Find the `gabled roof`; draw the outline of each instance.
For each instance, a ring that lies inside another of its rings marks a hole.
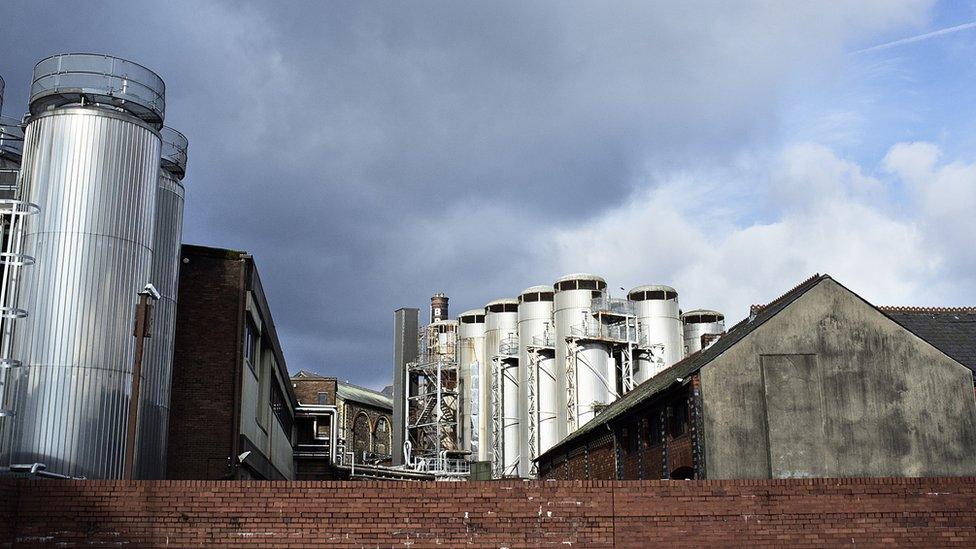
[[[301,370],[292,376],[291,375],[291,379],[302,379],[319,380],[330,379],[326,377],[306,370]]]
[[[726,335],[720,338],[712,345],[684,359],[640,384],[627,394],[610,404],[594,418],[541,455],[537,460],[549,454],[557,452],[571,442],[580,439],[628,412],[640,403],[650,400],[658,394],[672,386],[688,383],[691,376],[781,311],[801,296],[821,282],[831,277],[817,274],[806,280],[778,298],[761,308],[753,307],[751,315],[728,330]]]
[[[976,307],[960,307],[956,308],[936,307],[902,307],[882,306],[877,308],[890,318],[968,368],[976,373]]]
[[[380,408],[392,410],[393,404],[392,398],[382,393],[346,382],[342,381],[338,381],[337,388],[337,397],[344,400],[352,401]]]

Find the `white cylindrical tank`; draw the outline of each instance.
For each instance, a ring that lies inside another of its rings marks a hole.
[[[634,302],[638,325],[638,339],[640,351],[635,361],[634,381],[637,385],[681,360],[684,355],[683,334],[677,292],[673,287],[662,285],[645,285],[634,288],[628,292],[628,299]]]
[[[518,298],[519,378],[520,427],[522,452],[518,473],[523,477],[531,476],[532,460],[557,442],[556,435],[556,405],[557,391],[552,350],[542,349],[553,340],[553,288],[543,285],[530,287],[522,291]]]
[[[489,438],[491,439],[490,452],[496,476],[512,476],[517,474],[520,453],[519,442],[519,401],[517,345],[518,301],[514,299],[500,299],[488,303],[485,308],[485,347],[489,373],[486,386],[488,390],[488,411],[491,418]]]
[[[473,457],[480,461],[487,460],[487,456],[482,456],[480,441],[487,433],[487,417],[480,413],[480,405],[484,392],[480,384],[480,372],[485,368],[485,314],[483,309],[468,310],[458,316],[459,328],[458,354],[460,382],[459,439],[463,450],[471,452]]]
[[[591,314],[592,298],[603,297],[607,283],[600,277],[589,274],[571,274],[558,279],[554,284],[554,299],[553,314],[556,330],[555,352],[556,374],[560,396],[557,412],[557,429],[559,440],[571,433],[594,417],[600,407],[612,401],[616,384],[616,373],[611,362],[607,345],[596,341],[583,339],[571,344],[566,338],[581,335],[585,329],[592,328],[596,321]]]
[[[23,271],[16,307],[30,312],[16,328],[12,355],[25,364],[26,378],[17,383],[16,414],[3,456],[7,463],[45,463],[50,471],[95,479],[122,479],[132,381],[135,340],[133,333],[138,295],[150,280],[154,241],[154,224],[161,153],[160,134],[164,109],[162,80],[148,69],[120,59],[90,54],[67,54],[44,59],[35,67],[21,175],[23,199],[39,205],[42,213],[30,219],[24,234],[24,252],[36,258],[36,263]]]
[[[722,313],[711,310],[699,309],[684,313],[681,317],[683,325],[683,333],[685,352],[686,356],[702,350],[702,336],[706,334],[712,334],[717,335],[725,332],[724,316]]]

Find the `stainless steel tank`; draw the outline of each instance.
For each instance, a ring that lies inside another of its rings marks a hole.
[[[557,442],[556,435],[556,403],[557,391],[554,367],[554,352],[551,347],[554,337],[553,318],[553,288],[543,285],[528,288],[520,292],[518,312],[519,369],[520,437],[522,451],[518,473],[523,477],[531,476],[533,469],[533,459]]]
[[[707,334],[716,335],[723,333],[725,330],[724,317],[722,313],[711,310],[699,309],[682,313],[684,346],[686,356],[702,350],[702,336]]]
[[[645,285],[634,288],[628,292],[628,299],[634,302],[638,325],[638,341],[640,350],[635,361],[634,381],[638,384],[649,379],[661,371],[680,361],[684,355],[683,333],[677,292],[673,287],[662,285]]]
[[[468,310],[458,316],[458,353],[460,382],[459,439],[463,450],[470,451],[475,459],[482,461],[487,460],[487,456],[482,456],[480,442],[483,435],[487,436],[487,417],[481,413],[480,404],[483,399],[484,391],[480,384],[480,372],[485,366],[485,313],[483,309]]]
[[[174,342],[184,202],[184,188],[182,182],[186,170],[188,141],[182,134],[172,128],[164,127],[162,131],[162,155],[157,190],[152,269],[150,279],[161,296],[154,306],[152,337],[148,339],[143,370],[146,380],[141,397],[139,450],[136,460],[137,477],[141,479],[165,479],[171,380]]]
[[[16,385],[16,413],[3,458],[16,463],[43,462],[53,472],[92,478],[122,478],[135,341],[133,331],[138,294],[150,280],[156,200],[160,162],[160,129],[163,121],[163,85],[159,77],[139,65],[105,56],[70,54],[45,59],[35,67],[21,176],[23,198],[40,206],[41,213],[29,219],[25,231],[24,252],[36,258],[36,263],[24,272],[16,304],[30,313],[16,329],[12,354],[26,365],[27,376]]]
[[[486,358],[489,362],[488,375],[490,427],[490,452],[496,476],[513,476],[517,474],[520,454],[519,441],[519,419],[518,356],[517,344],[518,340],[518,301],[514,299],[500,299],[488,303],[485,308],[485,340]]]
[[[591,301],[595,298],[602,297],[606,290],[606,283],[601,277],[589,274],[571,274],[558,279],[554,285],[554,319],[556,327],[555,355],[557,380],[560,385],[560,399],[557,418],[559,438],[565,437],[594,417],[599,408],[613,400],[616,383],[616,373],[610,358],[608,346],[598,341],[582,338],[570,342],[566,338],[576,338],[586,333],[595,321],[592,316]]]

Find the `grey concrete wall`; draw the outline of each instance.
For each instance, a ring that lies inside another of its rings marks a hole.
[[[976,475],[976,399],[971,372],[893,321],[832,280],[825,280],[701,370],[707,478],[747,478],[879,476],[941,476]]]

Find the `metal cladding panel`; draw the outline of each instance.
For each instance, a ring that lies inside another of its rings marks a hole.
[[[634,375],[636,384],[649,379],[664,369],[680,361],[684,356],[683,332],[678,300],[674,299],[654,299],[635,301],[636,312],[642,344],[651,345],[662,345],[664,349],[655,349],[653,359],[644,352],[637,358],[638,368]]]
[[[411,391],[416,391],[416,382],[407,375],[406,365],[417,360],[419,355],[418,343],[419,317],[419,309],[413,308],[402,308],[394,312],[394,385],[393,408],[393,465],[402,465],[404,460],[403,451],[403,446],[406,439],[405,432],[406,428],[408,396]]]
[[[612,402],[614,397],[611,391],[595,372],[598,372],[613,385],[615,377],[607,347],[598,343],[585,343],[580,345],[580,350],[577,354],[578,365],[575,376],[577,415],[576,425],[570,425],[567,409],[567,365],[570,348],[566,338],[572,334],[572,328],[581,326],[591,318],[591,306],[594,290],[556,290],[554,297],[554,319],[556,326],[556,335],[555,348],[557,384],[559,388],[557,427],[558,438],[561,439],[591,419],[595,414],[594,406]]]
[[[458,348],[459,374],[461,382],[461,408],[459,412],[459,421],[462,426],[460,440],[463,449],[478,454],[481,437],[479,422],[482,416],[479,408],[484,392],[480,384],[480,372],[484,367],[484,340],[485,326],[484,322],[472,323],[461,322],[459,326],[459,341]]]
[[[519,466],[519,476],[528,477],[532,466],[529,448],[529,422],[535,422],[536,442],[535,457],[541,454],[539,447],[544,441],[546,450],[555,443],[555,421],[557,389],[553,372],[553,359],[549,357],[540,358],[538,365],[538,372],[535,377],[536,410],[535,414],[530,414],[528,392],[528,370],[531,366],[528,348],[534,345],[536,338],[542,339],[548,331],[552,332],[553,301],[524,301],[519,305],[518,316],[519,359],[519,396],[520,438],[523,451]]]
[[[490,358],[500,354],[499,349],[503,340],[509,337],[517,337],[518,312],[489,312],[485,315],[485,344],[488,366],[485,370],[489,373],[486,383],[497,383],[498,378],[502,379],[499,394],[501,398],[501,409],[502,417],[498,418],[494,412],[496,404],[487,397],[489,418],[501,425],[501,448],[496,448],[490,436],[491,430],[489,426],[489,456],[495,455],[500,460],[498,464],[508,474],[513,467],[517,467],[519,452],[519,432],[517,366],[513,359],[494,361]],[[503,371],[498,370],[499,365],[503,367]],[[483,385],[488,388],[493,385]]]
[[[716,322],[692,323],[685,323],[683,329],[685,353],[689,355],[702,350],[701,339],[704,334],[720,334],[725,331],[725,325],[723,320]]]
[[[26,378],[17,383],[16,414],[5,457],[15,463],[43,462],[51,471],[90,478],[121,478],[122,473],[135,342],[133,331],[137,294],[150,279],[160,148],[159,134],[130,116],[99,109],[70,107],[47,112],[32,119],[27,129],[22,179],[24,199],[40,205],[41,212],[28,220],[24,241],[25,253],[36,257],[36,264],[24,269],[17,306],[30,312],[17,326],[12,353],[27,366]]]
[[[136,457],[136,478],[153,480],[165,478],[171,379],[174,344],[184,200],[184,188],[178,179],[168,171],[161,169],[158,180],[152,265],[150,279],[162,297],[156,302],[153,313],[152,335],[147,342],[143,371],[146,382],[141,391],[139,452]]]

